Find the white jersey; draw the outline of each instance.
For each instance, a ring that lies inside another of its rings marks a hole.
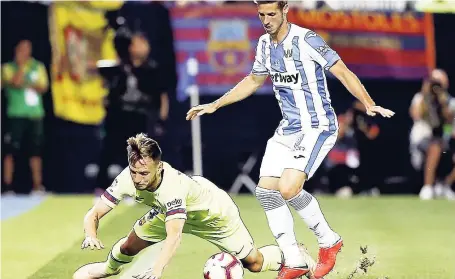
[[[328,46],[324,40],[316,33],[312,31],[290,23],[289,32],[283,41],[278,44],[272,43],[269,33],[262,35],[258,42],[252,73],[256,75],[269,75],[273,83],[273,89],[281,110],[283,117],[276,132],[281,135],[293,134],[311,128],[318,128],[332,132],[337,131],[338,127],[335,113],[331,105],[331,101],[324,71],[334,65],[340,58],[338,54]]]

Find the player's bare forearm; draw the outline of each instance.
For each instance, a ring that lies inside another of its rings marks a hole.
[[[363,85],[355,74],[347,68],[343,61],[339,60],[337,63],[330,68],[331,73],[335,75],[351,94],[359,100],[367,109],[375,105],[375,104]]]
[[[97,230],[99,226],[99,218],[96,214],[92,212],[92,208],[86,215],[84,219],[84,232],[86,236],[88,236],[96,238],[97,236]]]
[[[181,242],[181,235],[176,235],[174,236],[169,236],[165,239],[164,244],[159,257],[153,268],[153,270],[159,274],[161,274],[164,269],[169,263],[171,259],[174,255]]]
[[[101,200],[99,200],[87,213],[84,218],[84,232],[86,236],[95,237],[96,239],[97,234],[97,230],[99,226],[99,222],[101,218],[105,216],[106,214],[112,210],[112,208],[107,205]]]
[[[171,259],[174,255],[181,242],[182,235],[183,231],[183,227],[185,223],[185,219],[174,219],[166,222],[166,230],[167,236],[164,242],[164,244],[159,257],[155,264],[153,268],[154,273],[161,275],[163,270],[169,263]]]
[[[263,75],[259,76],[257,75],[251,74],[247,76],[228,92],[214,102],[217,109],[233,103],[238,102],[250,96],[258,89],[262,86],[266,79],[267,75]]]
[[[258,75],[250,74],[241,81],[232,89],[214,102],[208,104],[200,105],[191,108],[187,113],[186,120],[192,120],[199,116],[206,114],[212,114],[220,108],[225,106],[242,100],[253,94],[259,87],[263,85],[268,75]]]
[[[371,107],[375,105],[375,103],[368,93],[365,88],[357,77],[354,73],[350,72],[350,74],[348,74],[344,83],[345,86],[351,94],[355,96],[358,100],[362,102],[366,108],[367,108]]]

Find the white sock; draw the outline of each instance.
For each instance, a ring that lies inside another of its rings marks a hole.
[[[317,199],[309,193],[303,190],[294,197],[289,200],[287,200],[288,204],[294,208],[307,225],[309,229],[313,231],[316,236],[318,240],[319,246],[327,248],[332,246],[339,240],[340,236],[333,231],[328,224],[319,206]]]
[[[296,239],[294,231],[294,221],[291,213],[285,201],[278,190],[277,191],[256,187],[256,196],[265,211],[270,229],[283,253],[286,265],[286,266],[293,267],[305,266],[305,262],[303,257],[300,252]]]

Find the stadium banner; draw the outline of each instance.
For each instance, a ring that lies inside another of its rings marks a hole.
[[[373,12],[305,10],[291,8],[288,14],[289,22],[317,31],[332,48],[336,50],[350,69],[361,78],[385,78],[409,80],[423,78],[435,65],[433,19],[431,14],[410,12]],[[188,85],[197,84],[201,94],[214,95],[224,94],[251,71],[258,38],[265,32],[258,17],[256,6],[248,4],[232,4],[221,6],[204,6],[194,5],[172,8],[172,13],[179,77],[178,100],[186,99]],[[188,73],[187,60],[195,57],[198,62],[197,75],[193,77]],[[267,83],[257,93],[271,94],[271,81],[267,78]]]
[[[114,31],[107,28],[107,21],[104,15],[105,11],[118,9],[123,5],[122,1],[58,1],[50,4],[49,17],[49,33],[52,49],[52,68],[51,73],[52,79],[51,83],[53,96],[54,112],[56,116],[62,119],[80,124],[95,125],[100,124],[105,115],[103,100],[107,92],[103,85],[103,81],[96,68],[96,61],[104,59],[116,59],[116,53],[113,42]]]

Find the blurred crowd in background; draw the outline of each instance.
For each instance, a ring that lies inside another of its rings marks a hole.
[[[131,2],[75,1],[57,2],[43,1],[21,2],[2,2],[2,74],[2,195],[21,193],[41,195],[47,192],[66,193],[92,193],[107,188],[115,176],[127,165],[125,143],[127,138],[140,132],[146,132],[161,143],[164,159],[183,171],[192,172],[192,151],[190,123],[183,120],[190,103],[184,94],[189,86],[198,84],[201,102],[211,101],[225,92],[224,88],[248,72],[250,53],[254,52],[255,45],[248,45],[248,40],[255,41],[261,34],[248,28],[246,41],[214,41],[217,33],[202,22],[185,20],[199,16],[202,7],[212,5],[218,9],[209,20],[223,19],[223,9],[235,14],[242,9],[239,5],[252,6],[239,13],[240,20],[246,10],[255,8],[253,1],[188,1],[171,2],[149,1]],[[416,34],[403,35],[403,44],[392,52],[384,51],[382,70],[389,63],[397,63],[396,72],[381,72],[377,66],[351,68],[359,75],[372,96],[381,104],[397,112],[396,116],[387,122],[367,116],[362,104],[354,101],[348,92],[332,78],[328,83],[340,125],[339,140],[308,187],[313,192],[335,194],[340,197],[397,193],[419,194],[421,199],[445,198],[455,199],[452,186],[455,179],[455,132],[454,128],[455,100],[451,94],[451,78],[455,77],[455,61],[453,57],[451,27],[455,20],[455,8],[449,1],[311,1],[290,1],[291,8],[297,11],[395,12],[404,19],[414,16],[429,26],[428,30],[422,27],[422,44]],[[253,158],[261,158],[267,140],[281,117],[270,88],[266,87],[261,93],[211,116],[202,119],[202,149],[204,175],[228,190],[240,174],[257,181],[259,163],[245,166]],[[191,56],[199,59],[201,76],[192,78],[186,71],[186,62]],[[246,68],[238,70],[234,65],[246,44]],[[417,71],[411,57],[422,47],[422,71]],[[219,34],[235,37],[241,34],[238,27],[223,27]],[[344,47],[340,56],[356,60],[355,50]],[[420,16],[422,11],[445,12],[428,17]],[[205,49],[216,53],[207,59],[200,55]],[[382,45],[381,37],[374,35],[374,45]],[[249,25],[262,29],[259,20]],[[185,35],[185,28],[194,28]]]

